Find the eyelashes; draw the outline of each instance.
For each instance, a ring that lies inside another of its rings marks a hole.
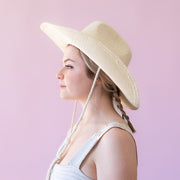
[[[65,65],[66,68],[71,69],[74,67],[70,65]]]

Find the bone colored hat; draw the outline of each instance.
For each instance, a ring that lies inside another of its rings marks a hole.
[[[131,59],[132,54],[130,48],[123,38],[111,27],[105,23],[101,21],[95,21],[91,23],[81,31],[76,30],[68,27],[60,26],[45,22],[41,24],[40,28],[63,52],[68,44],[70,44],[78,48],[83,52],[101,68],[111,79],[114,83],[118,86],[122,93],[121,100],[123,105],[128,108],[134,110],[139,109],[139,95],[137,87],[135,81],[128,68],[129,63]]]

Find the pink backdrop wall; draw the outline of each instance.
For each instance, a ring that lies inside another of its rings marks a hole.
[[[0,9],[0,83],[0,157],[0,179],[10,180],[12,179],[17,180],[22,179],[29,180],[36,179],[41,180],[45,179],[46,172],[59,146],[66,134],[66,130],[70,127],[71,115],[73,105],[73,101],[65,101],[59,98],[59,89],[56,74],[60,66],[62,55],[61,51],[41,32],[39,27],[40,23],[45,21],[78,29],[80,30],[94,20],[98,20],[105,21],[116,29],[125,39],[129,44],[133,53],[132,60],[129,67],[136,80],[140,94],[140,109],[136,111],[125,109],[137,131],[138,132],[134,135],[137,142],[139,162],[138,169],[138,180],[148,180],[161,179],[166,180],[173,179],[175,180],[180,178],[180,158],[179,154],[180,150],[179,138],[180,114],[179,105],[180,95],[180,70],[179,54],[180,40],[180,12],[179,8],[180,4],[178,0],[156,0],[152,1],[136,0],[138,1],[130,0],[123,1],[113,0],[86,1],[80,0],[41,0],[35,1],[15,0],[10,2],[1,0]]]

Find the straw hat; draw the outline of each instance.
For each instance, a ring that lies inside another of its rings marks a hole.
[[[105,23],[100,21],[95,21],[90,24],[81,31],[76,30],[71,28],[60,26],[49,23],[42,23],[40,27],[43,32],[64,52],[65,48],[69,44],[73,45],[78,48],[83,52],[99,66],[112,80],[119,88],[123,94],[121,98],[122,104],[128,108],[135,110],[139,108],[139,96],[137,87],[134,79],[128,69],[128,65],[131,59],[132,54],[130,48],[123,38],[111,27]]]

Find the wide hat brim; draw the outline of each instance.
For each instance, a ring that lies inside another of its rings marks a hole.
[[[43,32],[64,52],[65,49],[68,44],[70,44],[78,48],[83,52],[99,66],[113,81],[120,89],[123,95],[121,96],[121,100],[123,105],[130,109],[135,110],[139,108],[139,95],[137,87],[134,79],[127,67],[119,57],[117,56],[99,41],[90,36],[83,32],[74,29],[61,26],[59,26],[49,23],[42,23],[40,27]]]

